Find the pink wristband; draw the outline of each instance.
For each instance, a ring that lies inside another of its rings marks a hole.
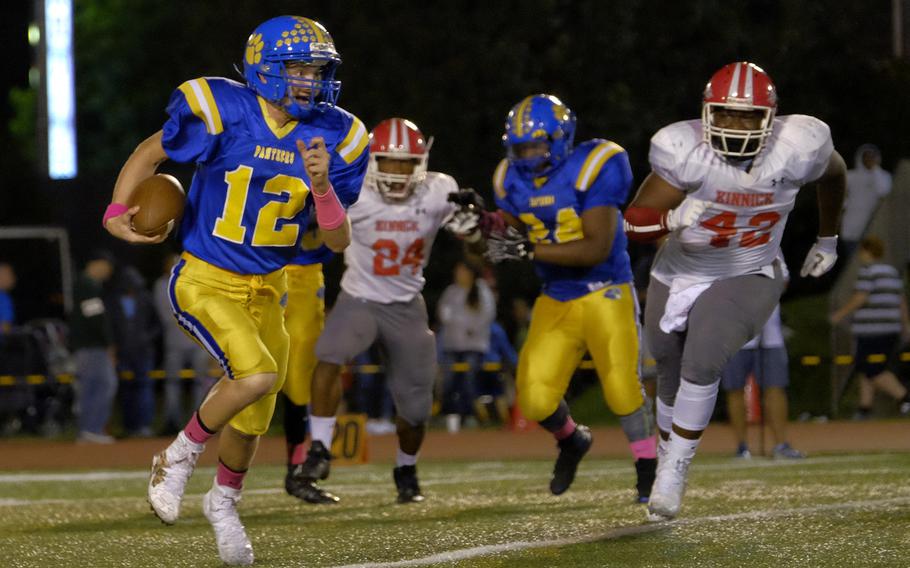
[[[320,228],[328,230],[333,230],[338,228],[345,222],[346,214],[344,209],[334,191],[333,187],[329,184],[329,190],[325,193],[321,195],[313,192],[317,221]]]
[[[119,216],[123,214],[129,210],[129,207],[123,204],[117,203],[110,203],[107,207],[104,213],[102,223],[103,227],[106,227],[106,223],[110,218]]]

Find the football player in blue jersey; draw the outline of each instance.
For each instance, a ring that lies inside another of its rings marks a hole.
[[[497,166],[493,178],[496,205],[510,227],[504,232],[495,232],[487,237],[487,257],[494,262],[521,259],[533,260],[543,290],[534,305],[529,333],[520,354],[517,375],[517,397],[521,412],[555,435],[559,452],[549,490],[558,495],[570,488],[579,463],[593,442],[589,428],[574,423],[564,396],[571,378],[586,351],[592,356],[608,407],[618,416],[636,461],[638,500],[647,502],[656,466],[656,440],[650,408],[638,375],[639,347],[638,309],[620,213],[633,180],[627,154],[618,144],[597,138],[573,147],[576,115],[554,95],[539,94],[526,97],[509,111],[503,140],[508,156]]]
[[[173,94],[167,108],[168,118],[162,129],[141,143],[122,168],[103,222],[109,233],[132,243],[159,243],[165,236],[144,237],[131,229],[131,218],[139,209],[126,207],[134,188],[166,159],[197,164],[179,233],[185,251],[172,273],[169,290],[174,315],[185,330],[219,361],[225,372],[175,441],[154,458],[147,496],[156,515],[168,525],[176,521],[185,487],[208,438],[220,431],[217,474],[211,490],[203,497],[203,512],[214,527],[220,558],[228,564],[247,565],[253,562],[252,548],[236,510],[244,477],[262,435],[267,431],[286,372],[289,342],[282,305],[287,289],[284,267],[297,255],[310,215],[314,210],[321,237],[331,250],[343,250],[350,241],[350,225],[345,212],[346,197],[359,192],[367,168],[366,129],[357,118],[335,105],[341,83],[333,78],[340,59],[329,32],[320,24],[304,17],[284,16],[265,21],[249,36],[243,58],[246,85],[221,78],[198,78],[183,83]]]

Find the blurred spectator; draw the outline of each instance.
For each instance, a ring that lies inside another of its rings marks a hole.
[[[856,341],[855,359],[855,371],[860,375],[860,400],[856,419],[866,419],[870,415],[876,389],[881,390],[899,402],[900,413],[910,415],[910,395],[889,367],[889,363],[900,344],[901,338],[910,336],[910,324],[903,282],[896,268],[883,262],[885,248],[882,240],[873,235],[862,240],[858,254],[862,265],[858,274],[854,293],[845,305],[833,313],[830,320],[835,326],[852,314],[851,329]]]
[[[440,298],[437,308],[438,318],[442,326],[442,343],[446,365],[444,377],[443,412],[447,413],[447,423],[450,431],[456,431],[460,426],[460,418],[473,416],[473,405],[475,398],[477,374],[482,366],[484,355],[490,347],[490,325],[494,321],[496,308],[493,294],[486,282],[481,279],[479,270],[462,261],[455,264],[454,283],[447,287]]]
[[[160,334],[161,328],[150,293],[141,274],[133,266],[126,266],[118,273],[109,307],[117,354],[118,372],[127,375],[120,385],[120,400],[123,413],[123,424],[127,436],[151,437],[151,428],[155,413],[155,403],[153,387],[149,373],[153,365],[155,341]]]
[[[0,262],[0,334],[6,334],[10,332],[15,324],[15,313],[14,304],[10,292],[16,285],[16,274],[11,264],[4,262]]]
[[[162,326],[163,336],[163,363],[165,374],[165,383],[164,422],[161,434],[169,436],[176,434],[188,420],[191,412],[183,402],[180,371],[185,368],[190,368],[194,371],[192,408],[198,408],[207,392],[215,380],[208,372],[212,359],[206,350],[199,347],[181,328],[174,316],[171,306],[169,289],[171,270],[179,260],[179,255],[170,254],[164,259],[163,274],[154,282],[153,293],[155,309]]]
[[[110,279],[114,268],[113,256],[106,250],[96,250],[90,254],[84,269],[74,285],[74,307],[69,319],[70,343],[76,359],[77,396],[79,409],[77,442],[90,443],[112,443],[114,439],[104,432],[110,415],[118,380],[114,370],[115,353],[111,328],[103,298],[103,283]]]
[[[780,307],[778,303],[759,335],[749,341],[728,363],[722,373],[722,386],[726,392],[728,413],[737,443],[736,457],[752,458],[747,442],[745,390],[748,377],[752,374],[763,396],[762,411],[770,428],[774,444],[772,455],[775,459],[803,459],[804,454],[792,447],[787,440],[786,431],[788,404],[786,389],[789,383],[788,358],[781,322]]]
[[[878,148],[871,144],[864,144],[856,150],[854,168],[847,172],[847,192],[844,203],[844,211],[840,234],[847,258],[852,256],[868,225],[880,201],[891,192],[892,184],[892,175],[881,168],[881,155]]]
[[[518,361],[518,356],[502,326],[495,319],[490,326],[490,346],[484,356],[484,367],[478,375],[477,396],[475,403],[475,413],[481,423],[491,423],[489,406],[492,406],[500,423],[504,425],[509,424],[509,402],[507,394],[506,376],[514,376]],[[500,370],[486,370],[487,364],[500,366]]]

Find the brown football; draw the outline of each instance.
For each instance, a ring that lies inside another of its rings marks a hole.
[[[185,193],[180,183],[175,177],[165,174],[155,174],[139,183],[132,194],[129,205],[131,207],[138,205],[141,209],[132,217],[132,226],[135,231],[147,236],[154,236],[170,232],[183,213],[185,202]]]

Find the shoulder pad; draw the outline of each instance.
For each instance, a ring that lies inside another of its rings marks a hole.
[[[508,159],[502,159],[495,169],[492,180],[494,192],[497,198],[502,199],[506,199],[505,180],[509,167],[509,163]]]
[[[184,82],[178,88],[183,94],[191,111],[205,124],[207,132],[212,135],[217,135],[224,131],[224,123],[222,119],[222,107],[230,103],[232,90],[239,88],[247,89],[238,83],[217,77],[201,77]]]
[[[593,139],[583,143],[574,150],[571,158],[574,162],[581,161],[574,185],[575,189],[579,191],[587,191],[597,178],[604,165],[614,156],[625,151],[621,146],[611,141],[600,139]]]
[[[333,111],[339,114],[343,121],[344,127],[340,139],[334,151],[348,164],[355,162],[363,153],[367,147],[369,142],[369,133],[364,124],[359,118],[340,107],[334,107]]]

